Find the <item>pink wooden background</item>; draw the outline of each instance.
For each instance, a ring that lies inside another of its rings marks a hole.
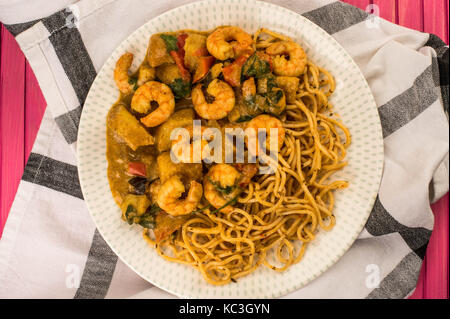
[[[0,38],[0,184],[0,237],[28,157],[30,153],[45,109],[46,103],[32,70],[20,50],[12,35],[0,24],[1,31]],[[416,292],[410,297],[416,299],[427,298],[449,298],[448,279],[449,267],[449,193],[432,206],[435,217],[435,225],[422,268]],[[347,0],[343,1],[365,10],[370,4],[378,5],[381,17],[404,26],[422,31],[436,34],[448,44],[449,40],[449,19],[448,14],[449,0]]]

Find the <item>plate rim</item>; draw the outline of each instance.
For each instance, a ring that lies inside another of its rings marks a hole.
[[[377,110],[376,114],[377,130],[380,136],[378,138],[382,141],[380,149],[381,164],[378,169],[375,194],[372,195],[367,203],[370,208],[365,213],[363,225],[356,235],[344,246],[342,246],[342,253],[336,255],[336,260],[332,262],[306,280],[295,285],[286,291],[278,294],[275,298],[284,296],[306,286],[319,277],[339,261],[348,251],[354,243],[359,235],[363,230],[373,208],[380,188],[384,169],[384,146],[382,131],[381,119]],[[127,41],[148,24],[155,20],[165,16],[169,16],[172,12],[180,10],[185,7],[196,5],[202,6],[213,3],[227,3],[227,0],[202,0],[187,3],[168,10],[160,14],[153,17],[130,33],[124,40],[119,43],[109,55],[102,66],[99,70],[90,88],[86,98],[80,118],[79,129],[77,135],[77,144],[83,140],[82,133],[82,129],[86,120],[86,112],[84,112],[84,106],[88,100],[92,90],[99,77],[107,66],[107,63],[119,48],[123,46]],[[318,25],[301,14],[294,11],[281,5],[264,1],[256,0],[244,0],[241,2],[250,3],[260,6],[266,6],[279,9],[284,10],[305,22],[314,25],[327,41],[331,42],[342,50],[344,54],[357,70],[362,82],[368,91],[371,104],[378,110],[378,106],[372,91],[365,77],[361,70],[347,50],[331,35]],[[181,294],[168,287],[165,287],[150,280],[126,260],[117,252],[117,248],[110,244],[107,238],[103,233],[102,228],[92,213],[90,205],[85,194],[85,183],[83,175],[82,162],[79,151],[76,152],[79,179],[84,201],[86,204],[91,218],[100,234],[110,249],[135,273],[148,282],[164,291],[181,298],[201,298]],[[262,298],[258,296],[245,298]]]

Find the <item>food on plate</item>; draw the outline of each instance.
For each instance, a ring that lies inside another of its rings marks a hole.
[[[333,211],[335,190],[348,187],[347,181],[333,179],[332,175],[346,166],[346,150],[351,142],[350,132],[334,113],[330,98],[335,89],[335,81],[330,73],[309,59],[301,44],[283,35],[262,28],[251,34],[236,26],[222,26],[210,31],[182,30],[151,35],[144,61],[133,74],[130,70],[135,55],[127,51],[118,59],[113,76],[120,95],[119,100],[111,108],[107,117],[107,145],[108,177],[112,194],[122,213],[121,218],[129,224],[143,228],[144,239],[165,259],[197,268],[209,284],[221,285],[227,284],[251,273],[263,265],[280,272],[299,262],[318,232],[331,230],[336,221]]]

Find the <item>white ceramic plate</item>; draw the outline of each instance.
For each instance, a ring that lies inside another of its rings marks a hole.
[[[307,19],[289,10],[272,4],[250,0],[213,0],[189,4],[169,11],[153,19],[138,29],[117,48],[102,68],[92,86],[83,109],[79,130],[78,143],[79,173],[83,194],[95,223],[101,234],[116,254],[139,275],[160,288],[179,296],[191,298],[271,298],[281,296],[300,288],[321,274],[336,262],[349,248],[363,228],[371,210],[378,191],[383,165],[383,144],[380,121],[374,99],[362,74],[352,59],[340,45],[322,29]],[[336,225],[331,232],[321,231],[313,243],[309,245],[303,260],[283,273],[277,273],[263,266],[252,274],[228,285],[216,287],[206,283],[199,272],[191,267],[169,262],[161,258],[143,240],[141,227],[129,226],[120,219],[121,214],[111,195],[107,178],[106,144],[105,137],[107,111],[117,99],[118,92],[113,79],[113,71],[116,61],[125,51],[135,53],[134,68],[144,59],[149,38],[153,33],[183,29],[208,30],[220,25],[236,25],[252,33],[262,26],[289,36],[302,45],[311,60],[329,70],[336,77],[337,87],[331,100],[336,110],[352,134],[353,142],[348,152],[348,166],[336,176],[350,181],[350,188],[336,192]]]

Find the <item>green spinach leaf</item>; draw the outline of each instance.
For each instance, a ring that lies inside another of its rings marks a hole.
[[[144,214],[140,216],[139,221],[136,223],[143,227],[149,229],[154,229],[156,225],[156,214],[160,212],[161,211],[160,207],[156,204],[152,204],[154,205],[149,206]]]
[[[136,91],[138,89],[137,80],[136,78],[131,78],[130,76],[128,83],[131,85],[133,85],[133,90]]]
[[[242,68],[242,75],[249,77],[256,77],[256,78],[260,77],[269,72],[270,72],[270,64],[266,61],[262,60],[255,54],[251,55],[244,64]]]
[[[281,90],[272,90],[268,92],[266,96],[267,97],[266,101],[269,106],[276,106],[276,104],[280,101],[283,96],[283,91]]]
[[[171,83],[169,85],[176,99],[179,99],[183,98],[188,97],[191,91],[191,83],[183,80],[184,79],[178,78]]]
[[[172,35],[161,34],[160,37],[164,40],[168,54],[169,53],[172,51],[178,51],[177,42],[178,41],[176,37]]]
[[[236,196],[219,208],[211,212],[211,214],[214,214],[218,212],[222,209],[230,205],[234,205],[237,201],[237,196]]]
[[[155,220],[155,216],[151,215],[146,215],[144,214],[140,219],[138,223],[141,226],[148,229],[154,229],[156,225]]]
[[[212,204],[209,204],[204,207],[198,209],[190,213],[192,214],[197,213],[209,208],[211,205]]]
[[[152,204],[152,205],[148,207],[144,215],[146,214],[155,215],[161,211],[161,208],[156,204]]]
[[[126,210],[125,215],[126,220],[130,225],[134,223],[134,220],[137,214],[136,208],[132,205],[130,205],[132,204],[128,205]]]
[[[238,123],[240,123],[249,121],[253,119],[255,117],[250,115],[245,115],[240,117],[239,116],[238,120],[235,121]]]
[[[271,89],[278,87],[276,83],[276,79],[274,75],[271,73],[270,73],[266,75],[267,83],[267,91],[269,92],[273,90]]]
[[[233,192],[236,187],[237,186],[230,186],[222,187],[219,182],[216,182],[214,181],[210,178],[208,178],[210,182],[216,189],[217,190],[222,193],[226,195],[228,195]]]

